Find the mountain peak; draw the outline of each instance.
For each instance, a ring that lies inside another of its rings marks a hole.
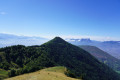
[[[42,45],[53,44],[55,44],[64,43],[62,44],[69,43],[67,42],[63,39],[60,37],[57,37],[53,38],[53,39],[49,41]]]
[[[59,37],[55,37],[55,38],[44,44],[40,46],[42,50],[43,49],[46,53],[47,54],[43,54],[49,59],[47,60],[51,60],[53,65],[58,65],[62,66],[60,65],[67,67],[68,70],[76,76],[74,77],[80,77],[82,75],[84,80],[110,80],[108,79],[116,80],[120,80],[120,77],[118,76],[117,75],[118,74],[113,71],[108,67],[102,63],[100,62],[86,51],[82,49],[67,42],[61,38]],[[116,74],[112,76],[110,76],[108,75],[111,74],[109,75]],[[97,72],[102,71],[99,73]],[[35,64],[40,64],[38,63],[37,63]],[[118,79],[113,79],[116,78]],[[84,74],[86,75],[83,75]]]
[[[62,42],[67,42],[65,40],[60,37],[56,37],[50,41],[61,43]]]
[[[84,38],[80,40],[82,41],[80,42],[91,42],[90,38],[86,38],[85,40]]]
[[[53,39],[62,39],[62,38],[57,36]]]

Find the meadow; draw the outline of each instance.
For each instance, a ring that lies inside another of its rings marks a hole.
[[[31,73],[25,74],[18,76],[6,79],[4,80],[81,80],[79,79],[71,78],[66,76],[64,73],[64,71],[67,69],[65,67],[59,66],[57,67],[52,67],[44,69]]]

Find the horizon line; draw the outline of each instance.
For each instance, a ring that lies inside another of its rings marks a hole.
[[[88,39],[98,41],[120,41],[120,39],[118,38],[113,37],[99,36],[94,36],[80,35],[60,35],[58,36],[64,39]],[[52,39],[57,36],[59,35],[54,36],[56,35],[50,35],[52,36],[48,35],[45,36],[44,34],[44,36],[40,35],[35,36],[37,35],[29,35],[17,34],[13,33],[1,32],[0,34],[4,34],[9,35],[19,36],[32,37],[39,37],[48,39]]]

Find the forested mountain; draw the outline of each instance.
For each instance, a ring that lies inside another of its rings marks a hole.
[[[98,59],[100,61],[106,64],[110,67],[116,71],[120,71],[120,60],[112,56],[106,52],[105,52],[98,48],[94,46],[84,45],[83,45],[79,46],[79,47],[87,51],[92,55]]]
[[[9,70],[9,76],[13,76],[22,74],[32,72],[37,70],[42,69],[46,67],[59,66],[65,66],[67,69],[68,70],[64,73],[68,76],[74,77],[77,78],[81,78],[84,80],[120,80],[120,75],[118,74],[110,68],[104,64],[100,62],[94,57],[86,51],[65,41],[59,37],[57,37],[52,40],[40,46],[31,46],[27,47],[20,45],[8,47],[2,48],[0,50],[0,59],[1,63],[0,64],[0,68],[7,70]]]

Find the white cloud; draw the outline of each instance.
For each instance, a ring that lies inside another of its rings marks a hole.
[[[88,38],[86,39],[90,38],[91,40],[102,41],[120,41],[120,38],[115,37],[103,36],[93,36],[79,35],[60,35],[57,37],[60,37],[64,39],[68,40],[72,38],[73,39],[79,39],[86,38],[84,39]],[[45,36],[40,35],[40,37],[43,37],[48,39],[52,39],[57,36],[54,35],[43,35]],[[39,36],[38,35],[38,37],[39,37]]]
[[[120,41],[120,37],[115,37],[101,36],[93,36],[79,35],[60,35],[56,37],[60,37],[67,40],[68,38],[68,40],[72,38],[72,39],[76,39],[89,38],[92,40],[101,41]],[[45,36],[41,35],[36,35],[38,36],[34,35],[22,35],[13,33],[3,32],[1,33],[5,34],[9,34],[19,36],[33,37],[40,37],[48,39],[53,39],[53,38],[57,36],[55,35],[43,35]]]
[[[5,12],[0,12],[1,16],[2,15],[8,14]]]
[[[92,40],[103,41],[112,41],[110,40],[116,41],[120,41],[120,38],[112,37],[100,36],[92,36],[80,35],[66,35],[68,36],[65,35],[63,36],[59,36],[63,38],[63,39],[67,39],[71,38],[76,39],[89,38]]]

